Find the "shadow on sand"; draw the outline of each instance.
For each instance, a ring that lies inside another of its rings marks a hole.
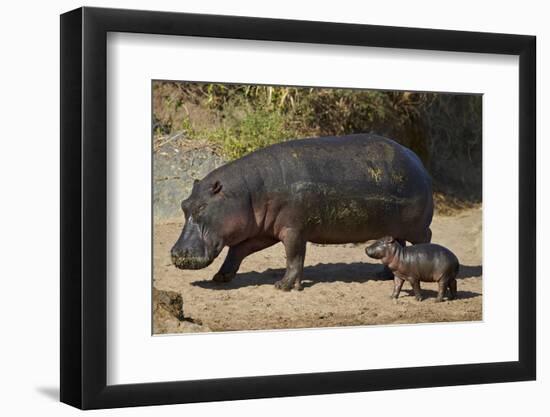
[[[361,283],[369,281],[375,281],[392,279],[387,277],[384,268],[381,264],[376,264],[357,262],[352,263],[341,263],[319,264],[312,266],[308,266],[304,268],[304,279],[302,283],[305,289],[320,283],[343,282],[354,282]],[[190,284],[206,289],[221,290],[236,289],[251,286],[255,286],[269,284],[273,284],[284,276],[285,269],[281,268],[277,269],[268,269],[262,272],[255,271],[240,273],[229,283],[217,283],[210,280],[195,281]],[[478,277],[482,275],[482,266],[473,266],[461,265],[457,278],[461,279],[473,277]],[[471,293],[472,297],[480,294]],[[458,298],[465,298],[460,293]]]
[[[460,279],[478,277],[482,276],[482,266],[480,265],[474,266],[462,265],[461,263],[460,267],[459,272],[456,279]]]
[[[481,296],[481,294],[476,292],[468,291],[464,291],[460,290],[460,286],[459,285],[456,298],[457,300],[464,299],[468,299],[475,298]],[[429,289],[422,287],[421,290],[423,300],[435,299],[437,296],[437,291]],[[409,295],[410,297],[414,297],[414,293],[412,289],[403,288],[400,295],[400,298],[405,295]],[[406,283],[403,285],[407,285]],[[447,294],[448,296],[448,291]]]

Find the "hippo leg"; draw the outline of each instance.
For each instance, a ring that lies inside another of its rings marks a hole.
[[[391,296],[392,299],[397,299],[399,295],[403,285],[404,281],[405,280],[396,276],[394,278],[394,287],[393,292]]]
[[[442,277],[438,282],[438,293],[435,302],[442,302],[446,292],[446,290],[448,286],[448,281],[446,277]]]
[[[430,243],[432,238],[432,233],[431,228],[428,227],[426,231],[425,232],[425,242],[423,243]]]
[[[421,230],[411,237],[406,240],[410,241],[412,244],[427,243],[431,243],[432,233],[431,229],[428,227],[426,228]]]
[[[448,283],[449,291],[450,291],[449,300],[452,300],[456,298],[457,292],[457,283],[456,278],[452,278]]]
[[[413,279],[410,281],[412,286],[415,297],[417,301],[422,301],[422,297],[420,285],[420,281],[417,279]]]
[[[289,291],[293,288],[298,290],[302,290],[301,279],[303,274],[306,246],[306,241],[302,238],[300,233],[292,230],[285,234],[283,240],[286,256],[286,269],[284,277],[275,283],[275,287],[284,291]]]
[[[219,271],[213,276],[213,281],[220,283],[231,281],[235,276],[244,258],[253,253],[264,249],[277,243],[277,240],[270,238],[253,238],[244,241],[234,246],[230,247],[227,255]]]

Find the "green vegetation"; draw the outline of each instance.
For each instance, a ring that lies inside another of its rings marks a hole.
[[[307,88],[193,83],[159,81],[153,83],[153,102],[154,146],[156,150],[169,140],[183,147],[199,143],[207,144],[228,159],[235,159],[262,147],[294,138],[373,132],[393,138],[416,152],[421,158],[433,177],[436,190],[474,202],[481,202],[481,96],[475,95],[319,88]]]
[[[285,124],[285,118],[280,112],[276,111],[269,112],[265,110],[259,110],[261,111],[246,113],[238,124],[237,122],[222,125],[221,127],[195,132],[196,137],[203,137],[208,140],[221,147],[223,154],[230,159],[237,159],[251,152],[269,145],[293,138],[298,137],[297,132]]]

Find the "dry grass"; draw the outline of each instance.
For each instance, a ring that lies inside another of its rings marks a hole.
[[[440,192],[433,192],[434,203],[435,213],[439,215],[446,216],[450,216],[455,215],[460,212],[465,210],[474,208],[481,207],[481,203],[473,202],[467,200],[461,199],[451,195]]]

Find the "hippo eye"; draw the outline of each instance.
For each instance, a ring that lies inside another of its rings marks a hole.
[[[205,203],[200,204],[194,211],[195,215],[198,215],[206,208],[207,204]]]

